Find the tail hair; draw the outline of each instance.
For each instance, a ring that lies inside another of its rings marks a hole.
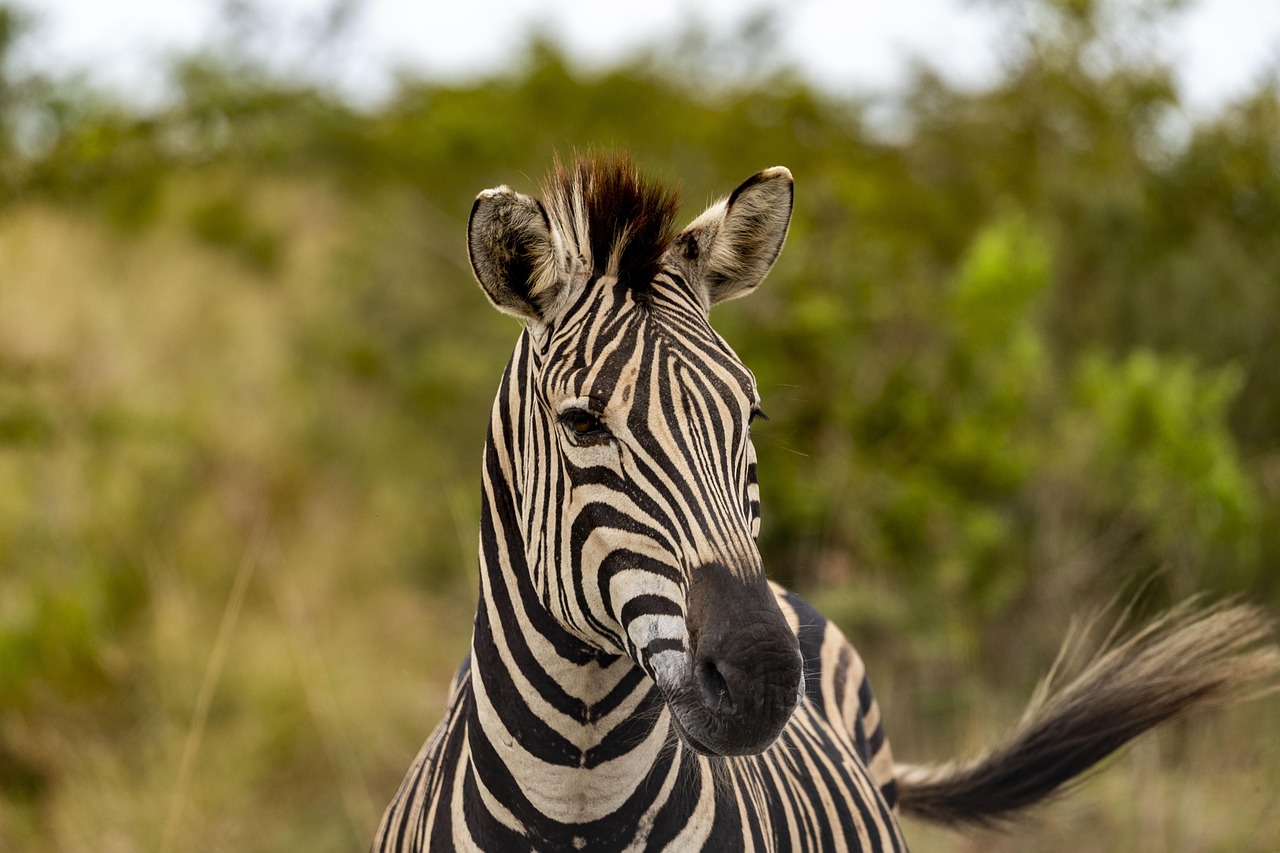
[[[1010,822],[1029,807],[1070,790],[1094,766],[1144,732],[1195,711],[1254,698],[1280,690],[1280,649],[1273,640],[1273,622],[1260,607],[1228,601],[1203,607],[1194,599],[1182,603],[1128,636],[1117,638],[1114,630],[1098,655],[1064,686],[1056,687],[1066,663],[1079,657],[1082,631],[1071,631],[1049,675],[1041,683],[1020,723],[1005,741],[974,760],[930,766],[895,765],[901,810],[911,817],[953,826],[990,826]]]

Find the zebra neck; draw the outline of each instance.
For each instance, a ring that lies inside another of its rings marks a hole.
[[[654,683],[628,656],[605,653],[570,632],[548,613],[529,567],[524,534],[527,508],[522,504],[517,460],[524,461],[519,439],[526,436],[510,427],[522,404],[510,383],[520,356],[518,350],[496,403],[485,453],[480,536],[480,598],[473,636],[472,659],[473,716],[468,725],[468,745],[479,795],[493,805],[492,814],[507,816],[523,827],[546,821],[576,825],[628,811],[628,802],[650,801],[640,793],[655,785],[655,766],[669,770],[681,751],[666,707]]]
[[[610,663],[592,661],[576,664],[556,658],[556,652],[527,637],[513,643],[494,611],[482,604],[473,641],[472,685],[475,712],[468,733],[468,746],[481,795],[510,809],[520,825],[527,827],[547,819],[563,824],[587,823],[623,811],[626,801],[646,782],[673,734],[665,705],[649,679],[627,659],[616,658]]]
[[[651,787],[654,767],[663,763],[663,752],[675,738],[668,711],[654,684],[628,657],[602,654],[566,632],[542,609],[522,567],[522,551],[497,549],[499,526],[482,528],[481,593],[473,637],[472,660],[473,717],[468,727],[468,745],[479,795],[495,805],[493,815],[509,811],[514,824],[525,828],[538,823],[583,824],[622,812],[641,788]]]

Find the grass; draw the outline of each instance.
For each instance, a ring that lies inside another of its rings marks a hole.
[[[326,269],[346,246],[334,236],[328,199],[301,187],[275,186],[267,207],[288,221],[288,264],[270,278],[181,228],[180,216],[133,240],[74,213],[36,207],[11,212],[0,224],[0,403],[23,400],[35,425],[0,447],[0,564],[0,850],[124,850],[203,849],[348,849],[364,845],[419,741],[438,716],[448,679],[465,649],[473,607],[466,592],[420,580],[421,526],[434,509],[418,496],[426,489],[470,511],[437,452],[396,448],[405,424],[366,416],[363,422],[330,422],[329,393],[354,394],[340,375],[310,387],[300,382],[296,338],[331,297]],[[450,519],[435,549],[458,561],[452,505],[434,508]],[[415,462],[399,474],[361,476],[360,463],[388,470],[392,456]],[[341,453],[322,453],[333,432],[350,429]]]
[[[914,849],[933,851],[1081,851],[1132,851],[1136,853],[1207,853],[1211,851],[1272,851],[1280,832],[1280,752],[1270,736],[1280,703],[1273,698],[1219,713],[1200,715],[1177,727],[1144,738],[1085,781],[1076,791],[1036,812],[1024,822],[1004,831],[980,831],[962,835],[908,823],[908,838]]]

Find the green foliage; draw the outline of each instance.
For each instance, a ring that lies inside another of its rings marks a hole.
[[[191,210],[189,219],[192,230],[199,237],[214,246],[232,251],[252,266],[263,272],[270,272],[279,265],[280,242],[275,236],[251,221],[245,211],[243,201],[223,197],[199,204]]]
[[[1226,414],[1240,387],[1239,370],[1203,371],[1187,360],[1162,359],[1149,351],[1138,350],[1118,364],[1096,353],[1085,355],[1071,383],[1077,409],[1071,433],[1062,439],[1090,444],[1085,470],[1108,481],[1113,514],[1136,514],[1165,558],[1196,567],[1211,565],[1226,577],[1198,576],[1196,585],[1232,586],[1246,581],[1257,569],[1261,529],[1255,484],[1241,465]],[[1223,560],[1211,560],[1215,547],[1228,548]]]
[[[1280,97],[1269,82],[1213,118],[1187,119],[1167,66],[1112,50],[1111,3],[1044,2],[1002,79],[985,91],[959,90],[922,68],[887,134],[866,103],[821,94],[770,58],[766,18],[730,45],[693,32],[588,75],[543,36],[504,74],[464,83],[405,78],[387,102],[363,107],[241,54],[200,53],[174,64],[172,102],[151,111],[111,102],[81,82],[20,77],[5,60],[22,29],[0,8],[0,576],[0,848],[65,849],[109,824],[136,847],[158,848],[201,680],[238,566],[257,567],[204,726],[200,781],[178,809],[178,827],[238,849],[347,847],[367,834],[442,700],[442,685],[465,645],[474,567],[480,449],[493,391],[519,326],[489,310],[470,277],[462,234],[475,192],[503,182],[530,191],[557,151],[625,144],[646,169],[683,181],[688,215],[759,168],[782,162],[797,175],[797,208],[787,250],[761,292],[716,311],[715,323],[756,374],[771,421],[755,429],[765,514],[761,548],[772,575],[801,587],[854,628],[865,653],[902,684],[924,684],[897,706],[921,708],[927,734],[974,699],[973,664],[1003,688],[1043,669],[1070,613],[1143,583],[1156,600],[1211,588],[1280,601],[1280,371],[1280,149]],[[75,801],[84,826],[49,828]],[[1135,4],[1134,18],[1158,20],[1166,4]],[[419,678],[436,687],[424,712]]]
[[[846,565],[848,594],[857,595],[860,577],[887,578],[915,603],[900,613],[899,631],[997,639],[1026,605],[1062,582],[1063,552],[1084,552],[1099,542],[1122,540],[1124,549],[1074,565],[1071,582],[1085,587],[1116,569],[1140,574],[1177,567],[1170,595],[1208,586],[1231,589],[1259,576],[1259,548],[1264,539],[1253,482],[1241,464],[1227,416],[1239,388],[1238,370],[1204,371],[1189,360],[1138,349],[1120,361],[1097,350],[1054,356],[1043,317],[1052,266],[1049,248],[1022,214],[1002,217],[978,235],[946,290],[922,293],[870,330],[871,345],[836,372],[827,397],[788,413],[778,425],[797,445],[823,448],[821,457],[799,463],[773,455],[762,466],[767,493],[791,515],[766,520],[770,547],[784,549],[809,541],[814,561]],[[784,338],[779,351],[762,352],[757,360],[784,361],[792,343]],[[942,615],[929,608],[940,596],[951,603]],[[814,313],[830,323],[830,309]]]

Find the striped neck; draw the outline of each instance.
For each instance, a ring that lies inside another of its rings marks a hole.
[[[646,788],[674,783],[674,769],[684,748],[672,731],[669,712],[655,685],[629,657],[606,652],[566,629],[544,607],[551,566],[529,565],[544,558],[555,533],[547,530],[547,543],[529,543],[524,534],[533,518],[546,516],[544,502],[556,499],[554,476],[543,469],[550,464],[550,425],[531,390],[536,363],[528,333],[522,336],[502,381],[494,407],[484,457],[480,545],[480,599],[473,636],[474,717],[467,733],[478,791],[494,815],[526,828],[541,826],[546,833],[566,831],[561,825],[575,825],[577,832],[607,818],[612,834],[619,830],[619,817],[631,810],[637,823],[655,792]],[[573,846],[576,836],[561,840]]]

